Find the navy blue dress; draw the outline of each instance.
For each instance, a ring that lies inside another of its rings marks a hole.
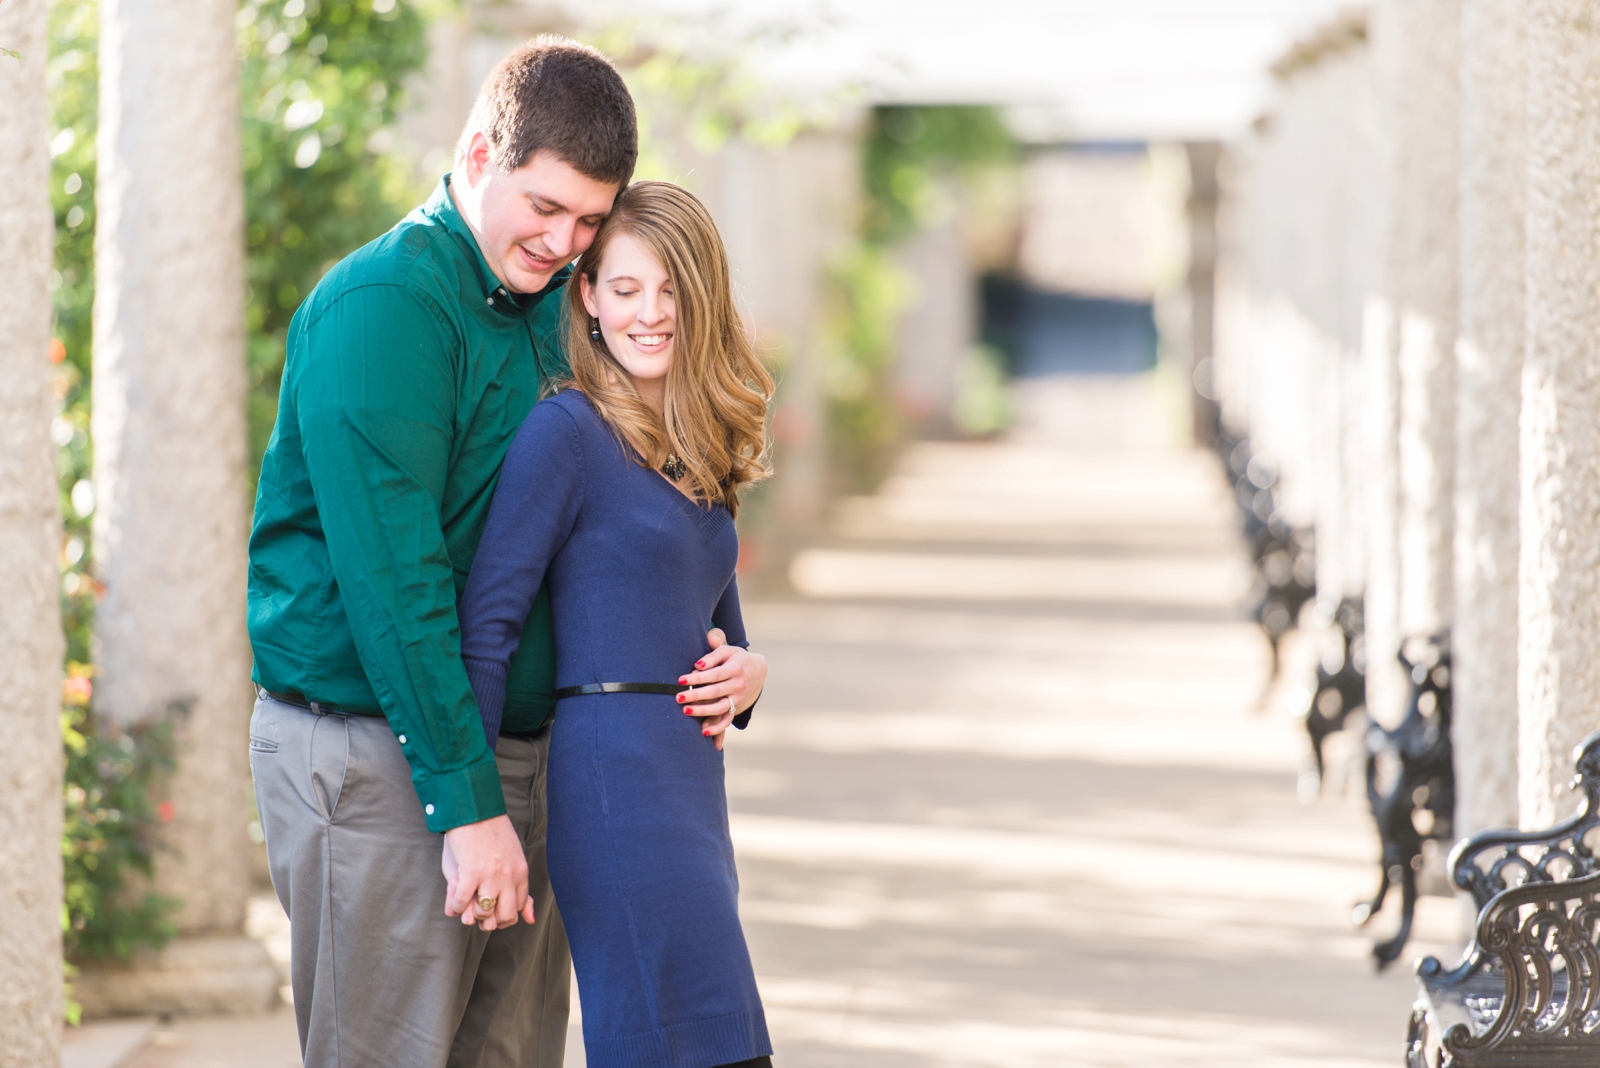
[[[602,694],[562,699],[553,724],[548,788],[550,877],[571,945],[581,999],[586,1052],[590,1068],[713,1068],[772,1053],[737,908],[737,878],[729,833],[722,754],[669,694]],[[460,608],[462,654],[487,724],[498,724],[506,670],[541,581],[549,586],[555,629],[558,688],[610,681],[675,683],[708,650],[705,633],[715,625],[734,643],[747,646],[734,577],[738,548],[734,524],[725,507],[700,508],[622,445],[581,392],[569,390],[536,404],[508,452]]]

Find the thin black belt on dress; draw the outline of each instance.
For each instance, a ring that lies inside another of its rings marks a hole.
[[[607,682],[603,683],[591,683],[557,689],[553,695],[558,699],[594,694],[617,693],[646,693],[675,695],[691,688],[687,685],[646,682]]]

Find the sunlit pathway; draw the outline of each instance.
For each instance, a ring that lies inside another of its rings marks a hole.
[[[796,595],[748,605],[750,632],[772,660],[772,680],[752,728],[730,743],[728,780],[745,918],[782,1068],[1053,1068],[1176,1064],[1238,1068],[1395,1065],[1412,988],[1407,965],[1376,978],[1347,919],[1351,903],[1370,889],[1376,843],[1363,811],[1348,798],[1301,806],[1294,793],[1302,752],[1297,725],[1281,711],[1257,712],[1267,651],[1238,605],[1246,580],[1222,482],[1210,457],[1161,445],[1159,397],[1144,382],[1068,380],[1023,385],[1023,431],[1004,444],[926,444],[913,449],[877,498],[845,502],[830,536],[794,563]],[[297,1061],[291,1014],[251,1020],[182,1021],[156,1029],[130,1068],[283,1068]],[[1418,952],[1441,950],[1458,914],[1450,901],[1424,898]],[[280,957],[287,952],[281,912],[265,897],[252,910],[252,924]],[[567,1065],[583,1066],[575,1028]],[[77,1056],[81,1068],[115,1062]]]
[[[1267,650],[1238,607],[1246,580],[1221,479],[1209,456],[1161,446],[1159,409],[1144,383],[1068,380],[1022,387],[1027,428],[1008,444],[926,444],[913,449],[877,498],[847,503],[830,540],[798,558],[793,574],[800,598],[751,606],[750,631],[772,660],[772,682],[752,729],[730,744],[729,781],[745,918],[784,1068],[1054,1068],[1069,1065],[1391,1065],[1397,1062],[1411,991],[1408,965],[1376,978],[1346,917],[1372,880],[1375,839],[1361,810],[1348,800],[1301,806],[1294,796],[1303,743],[1286,714],[1257,711]],[[1423,934],[1448,937],[1456,912],[1447,900],[1424,900]]]

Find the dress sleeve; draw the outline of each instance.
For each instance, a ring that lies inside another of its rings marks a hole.
[[[742,617],[736,577],[730,579],[712,615],[713,626],[723,631],[729,643],[748,650],[749,644]],[[759,693],[755,702],[733,718],[732,724],[743,731],[748,725],[752,714],[760,697]]]
[[[458,654],[454,577],[440,517],[454,434],[458,333],[436,309],[398,285],[353,289],[306,327],[290,358],[298,364],[293,384],[307,471],[334,577],[363,668],[406,757],[429,830],[436,833],[505,813],[494,753],[484,745],[473,696]]]
[[[507,668],[521,641],[523,628],[552,559],[570,536],[582,505],[584,486],[583,457],[577,424],[560,404],[548,400],[536,405],[519,431],[507,454],[459,608],[462,659],[480,710],[484,736],[492,750],[503,717]]]

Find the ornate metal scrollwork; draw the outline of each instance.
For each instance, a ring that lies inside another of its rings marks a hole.
[[[1493,831],[1460,842],[1451,853],[1452,878],[1481,905],[1475,937],[1457,967],[1447,972],[1435,957],[1424,958],[1417,969],[1422,991],[1407,1034],[1407,1068],[1472,1068],[1500,1065],[1600,1064],[1600,868],[1587,840],[1600,823],[1600,732],[1595,732],[1573,751],[1578,773],[1572,785],[1584,793],[1575,816],[1541,832]]]
[[[1597,862],[1589,838],[1600,826],[1600,730],[1588,736],[1575,750],[1576,773],[1570,786],[1583,794],[1575,815],[1547,829],[1533,831],[1497,830],[1487,832],[1459,841],[1450,854],[1449,866],[1456,886],[1470,893],[1480,909],[1497,894],[1509,887],[1535,881],[1549,882],[1580,877],[1596,870]]]

